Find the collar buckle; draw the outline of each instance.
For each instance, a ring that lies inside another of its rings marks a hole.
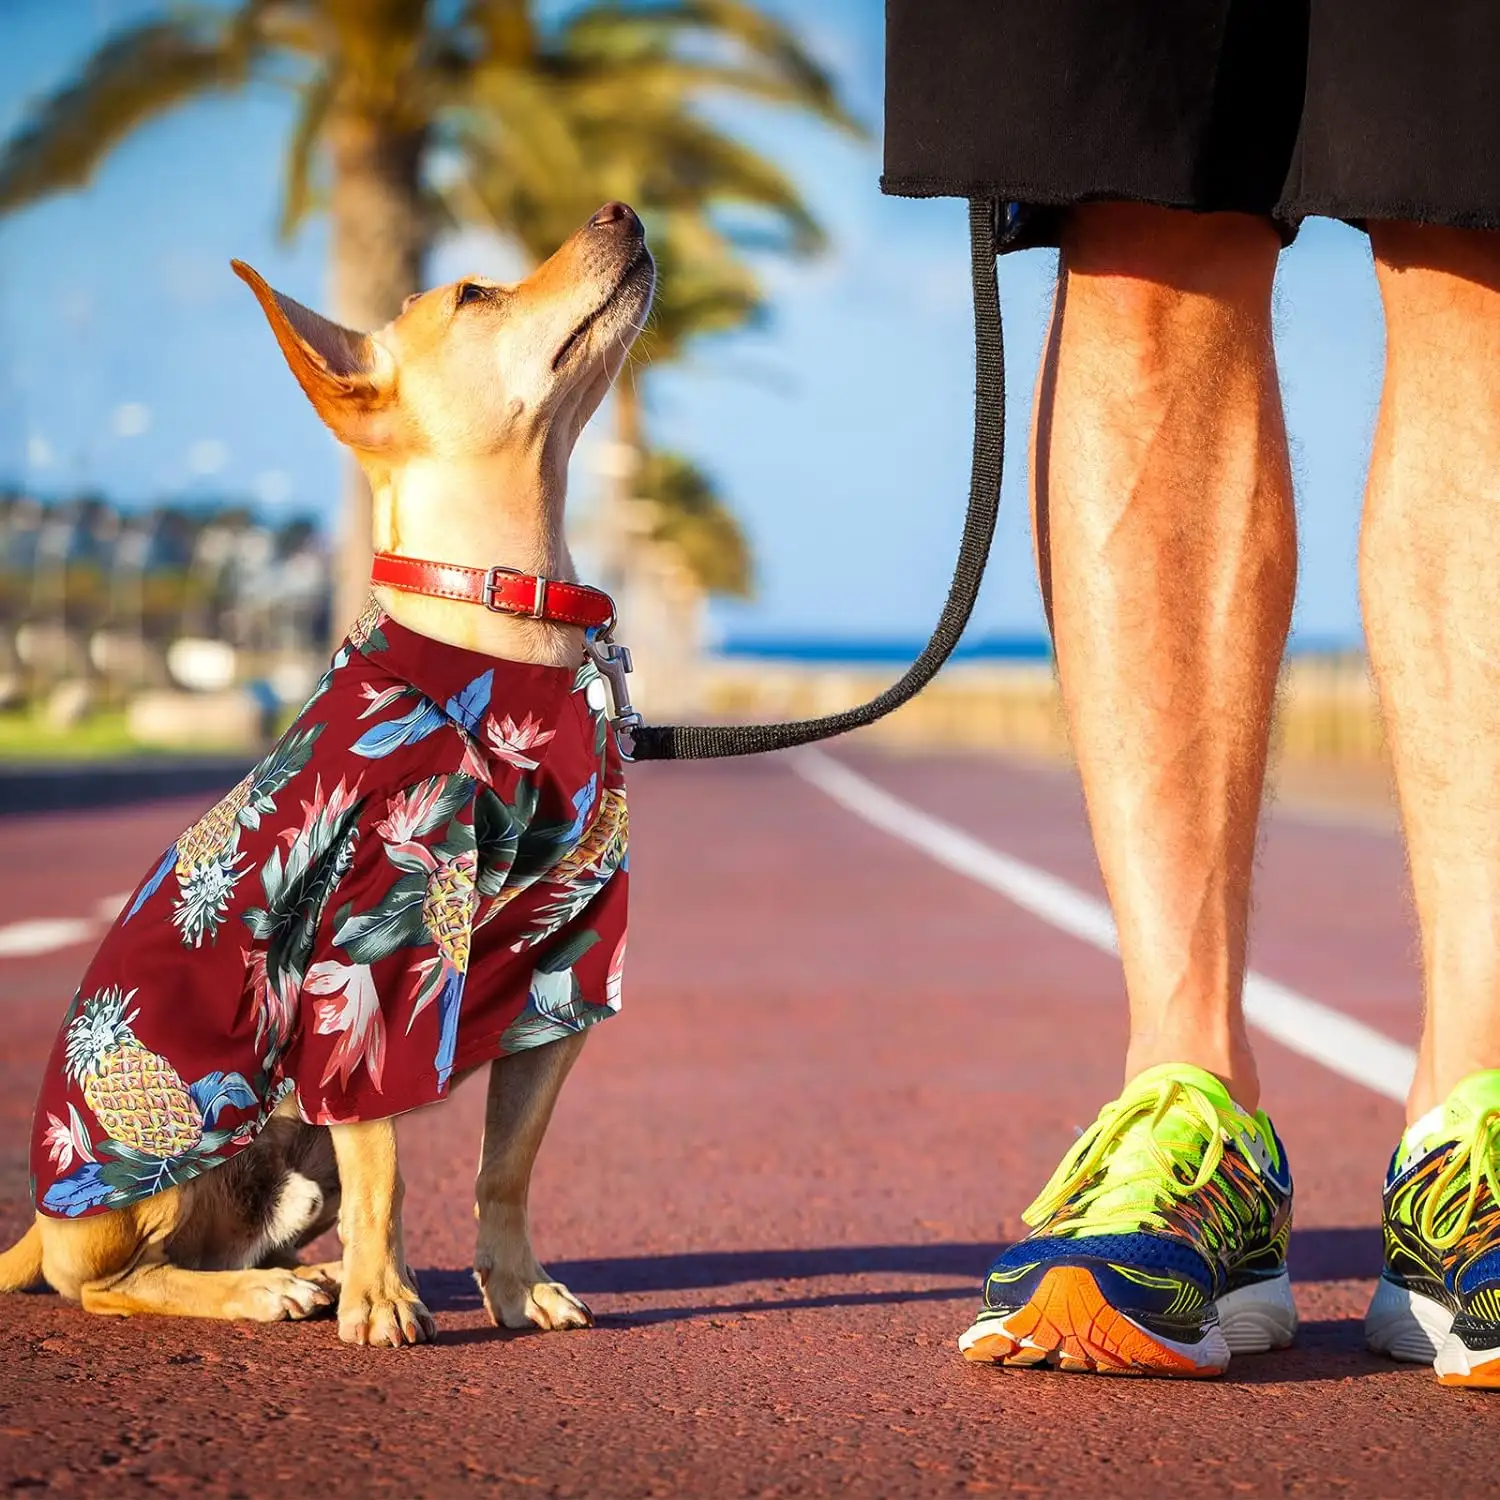
[[[481,602],[489,611],[529,615],[532,619],[544,619],[549,580],[543,576],[525,574],[519,569],[496,564],[486,570],[481,587]],[[501,586],[501,575],[531,579],[536,587],[530,611],[514,609],[499,601],[498,592]]]

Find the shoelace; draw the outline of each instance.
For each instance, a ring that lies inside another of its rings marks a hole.
[[[1436,1249],[1450,1249],[1461,1240],[1471,1224],[1481,1184],[1488,1183],[1493,1200],[1500,1204],[1500,1106],[1490,1106],[1479,1115],[1466,1151],[1458,1141],[1425,1198],[1419,1217],[1419,1227],[1424,1238]],[[1468,1190],[1460,1213],[1451,1228],[1440,1235],[1436,1229],[1437,1215],[1455,1181],[1466,1168],[1468,1173]]]
[[[1165,1079],[1152,1091],[1121,1097],[1104,1108],[1021,1217],[1033,1229],[1047,1223],[1049,1233],[1063,1234],[1081,1227],[1093,1233],[1130,1232],[1143,1226],[1166,1227],[1159,1211],[1163,1198],[1183,1199],[1211,1181],[1224,1155],[1227,1138],[1237,1144],[1257,1133],[1251,1119],[1223,1115],[1203,1092],[1178,1080]],[[1158,1129],[1175,1107],[1185,1112],[1204,1151],[1193,1179],[1186,1183],[1176,1175],[1174,1159],[1158,1138]],[[1104,1209],[1103,1199],[1118,1194],[1127,1200],[1114,1209]],[[1053,1216],[1071,1205],[1067,1218],[1052,1223]],[[1142,1168],[1149,1164],[1157,1169],[1148,1182]]]

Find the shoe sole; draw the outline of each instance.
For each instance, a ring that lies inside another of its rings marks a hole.
[[[1471,1389],[1500,1389],[1500,1351],[1489,1351],[1475,1364],[1475,1353],[1467,1348],[1456,1334],[1450,1333],[1435,1357],[1433,1363],[1440,1385]]]
[[[1490,1351],[1478,1358],[1452,1330],[1454,1312],[1435,1299],[1407,1290],[1382,1277],[1365,1317],[1366,1344],[1373,1351],[1402,1361],[1432,1365],[1441,1385],[1471,1389],[1500,1389],[1500,1352]]]
[[[1288,1345],[1296,1330],[1296,1313],[1286,1275],[1228,1294],[1218,1303],[1219,1321],[1197,1344],[1177,1343],[1145,1329],[1109,1303],[1088,1268],[1061,1266],[1049,1270],[1028,1303],[1002,1320],[990,1318],[977,1322],[958,1340],[961,1353],[972,1362],[1021,1367],[1050,1365],[1065,1371],[1207,1379],[1224,1373],[1233,1352],[1259,1352]]]

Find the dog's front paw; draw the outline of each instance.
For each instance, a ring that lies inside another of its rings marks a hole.
[[[235,1296],[226,1303],[226,1316],[262,1322],[305,1319],[330,1306],[335,1294],[318,1284],[299,1277],[287,1270],[271,1268],[245,1274]]]
[[[584,1302],[560,1282],[494,1273],[479,1273],[478,1277],[486,1309],[495,1325],[513,1329],[522,1329],[533,1326],[546,1331],[591,1327],[594,1321],[592,1313]]]
[[[343,1269],[341,1259],[327,1262],[300,1264],[290,1267],[296,1277],[312,1282],[329,1292],[335,1300],[340,1294],[343,1278]]]
[[[395,1348],[434,1341],[437,1325],[419,1297],[408,1272],[407,1280],[361,1286],[346,1279],[340,1299],[338,1313],[339,1337],[344,1342],[364,1346]]]

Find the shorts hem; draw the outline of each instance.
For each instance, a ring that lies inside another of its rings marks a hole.
[[[1500,231],[1500,215],[1494,210],[1476,210],[1439,208],[1430,204],[1404,203],[1381,203],[1373,200],[1320,198],[1312,195],[1303,195],[1278,207],[1278,213],[1300,220],[1313,217],[1345,222],[1363,231],[1369,222],[1399,222],[1492,232]]]
[[[956,179],[922,176],[895,176],[887,174],[879,178],[880,191],[889,196],[918,198],[951,197],[991,199],[1004,203],[1018,203],[1032,208],[1061,209],[1083,203],[1109,201],[1139,203],[1199,213],[1237,213],[1252,217],[1275,218],[1281,213],[1280,205],[1244,206],[1228,203],[1195,201],[1187,197],[1110,184],[1074,189],[1049,188],[1027,183]]]
[[[881,190],[888,195],[915,198],[953,197],[991,199],[1009,210],[996,242],[999,253],[1037,248],[1060,248],[1060,216],[1065,210],[1086,203],[1111,202],[1141,204],[1187,213],[1233,213],[1270,222],[1277,231],[1284,247],[1292,243],[1300,225],[1300,217],[1288,213],[1280,205],[1253,208],[1201,202],[1110,186],[1069,193],[1031,187],[998,186],[993,182],[969,182],[929,177],[897,177],[886,175],[880,179]]]
[[[1364,232],[1368,222],[1394,221],[1490,232],[1500,231],[1500,212],[1436,206],[1430,203],[1396,202],[1303,193],[1263,209],[1206,203],[1113,187],[1095,188],[1075,193],[1022,185],[1002,186],[993,181],[887,174],[880,177],[880,189],[885,195],[918,199],[944,197],[989,199],[1019,208],[1013,223],[999,238],[1000,251],[1058,246],[1057,218],[1062,210],[1084,203],[1108,201],[1138,203],[1193,213],[1238,213],[1271,221],[1289,246],[1304,220],[1315,217],[1344,222]]]

